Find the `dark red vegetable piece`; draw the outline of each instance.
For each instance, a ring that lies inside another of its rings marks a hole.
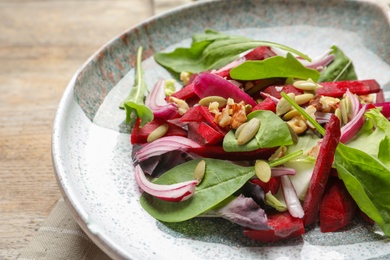
[[[210,146],[204,145],[197,148],[190,148],[189,151],[200,156],[205,157],[217,159],[237,161],[263,159],[267,159],[275,152],[277,148],[263,148],[252,151],[246,152],[225,152],[222,146]]]
[[[201,145],[205,145],[205,140],[203,136],[199,133],[198,129],[201,122],[197,121],[193,121],[195,122],[189,122],[187,123],[188,133],[188,138],[193,141]]]
[[[280,177],[271,177],[269,181],[266,183],[262,181],[259,179],[252,179],[249,181],[261,187],[265,194],[266,193],[271,192],[271,194],[276,194],[279,189],[281,182],[281,181]]]
[[[320,95],[335,97],[342,97],[345,92],[346,92],[348,88],[351,93],[359,95],[365,95],[374,93],[378,93],[381,89],[377,81],[371,79],[367,80],[351,80],[347,81],[325,82],[321,82],[322,88],[317,89],[317,94]]]
[[[335,151],[340,139],[340,122],[338,118],[333,114],[330,119],[326,126],[326,131],[320,147],[310,182],[309,187],[303,204],[304,214],[304,222],[305,226],[313,224],[317,219],[321,200],[330,174],[331,168],[334,158]]]
[[[255,107],[252,108],[252,111],[261,110],[266,110],[273,111],[275,114],[276,110],[276,106],[273,100],[269,97],[266,98],[255,106]]]
[[[252,239],[260,241],[264,243],[268,243],[280,241],[291,238],[295,237],[299,237],[305,233],[304,227],[302,219],[292,217],[288,211],[281,213],[267,214],[268,220],[268,224],[271,229],[267,230],[257,230],[245,228],[244,235]]]
[[[321,203],[320,210],[320,228],[322,232],[334,232],[339,230],[350,224],[356,212],[357,205],[347,190],[342,180],[338,179],[325,193]]]
[[[204,122],[201,122],[198,128],[198,131],[201,136],[205,139],[206,144],[213,145],[221,145],[224,137],[224,135],[217,131],[212,127]]]
[[[296,95],[304,94],[303,93],[303,91],[296,88],[292,85],[287,85],[283,86],[269,86],[261,91],[272,96],[279,99],[281,98],[281,92],[285,92],[286,94],[293,93]]]
[[[134,144],[140,144],[145,143],[147,142],[147,138],[151,132],[161,125],[166,124],[169,126],[168,130],[165,136],[178,136],[187,137],[187,131],[184,129],[174,124],[168,122],[162,119],[155,118],[154,120],[146,124],[141,128],[140,125],[140,119],[138,118],[135,123],[134,127],[131,134],[131,143]]]
[[[172,94],[171,96],[184,100],[186,100],[190,98],[197,97],[196,93],[194,91],[194,84],[190,84],[184,87],[180,90]]]
[[[386,98],[385,100],[383,89],[382,89],[376,94],[376,98],[375,102],[378,103],[382,103],[386,102]]]
[[[201,106],[194,106],[196,107],[192,107],[184,114],[183,115],[180,120],[182,122],[206,122],[217,131],[224,135],[228,132],[224,129],[217,125],[214,121],[214,117],[208,109],[207,107]]]
[[[263,60],[265,59],[276,55],[271,49],[270,47],[266,46],[259,46],[254,49],[246,54],[244,57],[247,60]]]

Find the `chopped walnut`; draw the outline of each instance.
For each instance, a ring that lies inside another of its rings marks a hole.
[[[209,107],[210,112],[215,114],[215,122],[220,126],[225,128],[231,128],[229,127],[236,129],[242,124],[246,122],[247,118],[246,116],[248,108],[245,104],[244,102],[235,103],[233,99],[229,98],[227,101],[227,105],[223,108],[221,112],[217,111],[214,107]]]
[[[329,113],[334,113],[335,109],[336,111],[337,106],[340,102],[340,99],[327,96],[321,96],[320,100],[318,101],[322,104],[322,108],[320,111],[322,112]]]
[[[317,111],[320,111],[326,113],[334,113],[337,107],[340,102],[340,99],[327,96],[316,95],[309,103],[309,104],[315,107]]]

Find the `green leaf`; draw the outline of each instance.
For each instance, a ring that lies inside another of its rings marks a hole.
[[[304,134],[306,135],[301,136],[298,138],[298,142],[293,144],[289,146],[287,151],[286,154],[289,154],[299,150],[302,150],[304,156],[307,156],[310,151],[317,145],[320,140],[320,139],[316,134],[308,133]]]
[[[310,60],[308,56],[290,47],[281,44],[265,41],[253,40],[247,37],[230,35],[219,33],[208,29],[204,34],[195,34],[192,38],[193,42],[189,48],[176,48],[173,52],[167,53],[159,52],[154,55],[154,59],[162,66],[176,76],[177,76],[183,71],[194,73],[220,68],[237,58],[240,53],[261,46],[271,46],[291,52],[305,59]]]
[[[196,187],[195,194],[188,200],[180,202],[175,202],[163,201],[144,192],[140,198],[141,205],[150,215],[159,220],[167,222],[181,222],[192,218],[212,208],[225,200],[241,187],[255,174],[254,167],[243,167],[221,160],[203,158],[206,162],[206,170],[205,175],[200,185]],[[192,180],[195,168],[200,160],[193,160],[177,166],[165,173],[154,182],[160,184],[171,184],[185,181]]]
[[[383,163],[389,168],[390,168],[390,154],[389,150],[390,144],[390,138],[387,136],[380,142],[378,154],[378,159]]]
[[[356,80],[357,78],[352,60],[345,55],[337,46],[331,46],[332,52],[331,52],[334,56],[334,60],[322,71],[318,82],[327,82],[347,80]]]
[[[347,189],[358,205],[360,209],[378,224],[386,235],[390,235],[390,171],[384,164],[374,157],[360,150],[349,147],[340,143],[336,151],[335,158],[335,165],[338,171],[339,176],[343,181]]]
[[[141,122],[140,127],[144,126],[147,123],[153,120],[154,116],[152,111],[144,104],[145,96],[148,92],[146,84],[144,80],[144,75],[142,67],[142,47],[139,47],[137,56],[137,60],[136,73],[134,85],[131,90],[127,98],[120,103],[119,107],[126,110],[126,124],[132,124],[137,117],[141,118]],[[135,117],[134,112],[136,115]]]
[[[150,122],[154,119],[154,115],[152,111],[147,107],[145,105],[136,103],[132,101],[128,101],[124,103],[124,107],[126,111],[126,123],[128,124],[132,124],[137,117],[142,119],[141,120],[140,127],[143,127],[146,123]],[[135,113],[137,116],[134,115],[134,111]]]
[[[368,154],[377,158],[386,160],[390,153],[388,146],[386,151],[386,144],[387,140],[390,140],[390,122],[382,114],[378,109],[369,109],[365,114],[365,118],[369,119],[365,123],[362,129],[358,134],[352,141],[348,142],[348,146],[364,151]],[[379,145],[384,145],[381,150]],[[380,152],[380,157],[378,156]]]
[[[284,146],[291,145],[293,142],[290,132],[286,123],[279,117],[271,111],[262,110],[258,110],[248,114],[247,119],[248,121],[253,118],[257,117],[260,121],[260,127],[257,133],[254,138],[247,143],[243,145],[238,145],[237,140],[235,137],[234,130],[229,131],[224,138],[223,143],[223,147],[225,151],[230,152],[237,152],[252,151],[261,148],[268,148],[286,145]]]
[[[247,61],[241,64],[234,68],[230,71],[230,75],[233,79],[240,80],[255,80],[271,78],[290,78],[307,79],[311,78],[313,81],[317,81],[320,75],[320,74],[317,70],[308,68],[304,66],[289,52],[286,57],[278,56],[271,57],[264,60],[258,61]]]

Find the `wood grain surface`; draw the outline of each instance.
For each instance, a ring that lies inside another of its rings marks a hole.
[[[61,195],[54,176],[51,158],[51,134],[53,121],[58,104],[68,82],[76,71],[98,48],[123,31],[150,16],[191,1],[188,0],[61,0],[0,0],[0,149],[0,259],[16,259],[21,249],[27,245],[35,231],[50,212]]]

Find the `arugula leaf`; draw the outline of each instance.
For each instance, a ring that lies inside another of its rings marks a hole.
[[[334,55],[334,60],[322,71],[318,82],[327,82],[347,80],[356,80],[357,78],[352,60],[345,55],[337,46],[333,46],[330,48],[334,51],[330,52]]]
[[[140,127],[144,126],[147,123],[153,120],[154,117],[153,112],[144,104],[145,95],[148,91],[146,84],[143,77],[143,71],[141,62],[142,60],[142,47],[139,47],[137,57],[137,61],[135,81],[134,85],[131,90],[127,98],[120,103],[119,107],[126,110],[126,124],[133,123],[135,118],[137,117],[141,118],[141,122]],[[137,116],[134,115],[135,112]]]
[[[192,45],[188,48],[176,48],[173,52],[167,53],[159,52],[154,55],[154,60],[169,71],[174,75],[177,76],[183,71],[195,73],[219,68],[236,59],[240,53],[261,46],[270,46],[285,50],[296,54],[305,59],[310,60],[308,56],[290,47],[281,44],[265,41],[253,40],[247,37],[230,35],[225,34],[210,30],[206,30],[204,34],[197,34],[192,37]]]
[[[335,160],[335,165],[338,172],[339,176],[343,181],[347,189],[361,210],[365,213],[378,224],[386,235],[390,235],[390,171],[384,164],[374,157],[360,150],[349,147],[340,143],[336,151]]]
[[[240,80],[255,80],[271,78],[290,78],[307,79],[311,78],[313,81],[317,81],[320,75],[320,74],[317,70],[308,68],[302,65],[291,53],[287,53],[286,58],[280,56],[276,56],[268,58],[264,60],[258,61],[246,61],[234,68],[230,71],[230,75],[233,79]]]
[[[247,119],[249,120],[255,117],[260,120],[260,127],[257,133],[254,138],[247,143],[243,145],[238,145],[237,140],[234,133],[234,129],[229,131],[224,138],[223,143],[223,147],[225,151],[230,152],[237,152],[252,151],[261,148],[268,148],[286,145],[284,146],[291,145],[293,142],[289,129],[285,122],[279,117],[271,111],[262,110],[258,110],[248,114]]]
[[[144,192],[140,198],[141,205],[150,215],[159,220],[167,222],[181,222],[192,218],[212,208],[231,196],[236,191],[240,188],[255,174],[254,167],[245,167],[232,164],[222,160],[203,158],[206,163],[206,170],[205,175],[200,185],[196,187],[196,194],[189,199],[181,202],[174,202],[164,201],[154,197]],[[166,172],[153,183],[160,184],[172,184],[194,179],[193,172],[200,159],[197,159],[181,164]]]

